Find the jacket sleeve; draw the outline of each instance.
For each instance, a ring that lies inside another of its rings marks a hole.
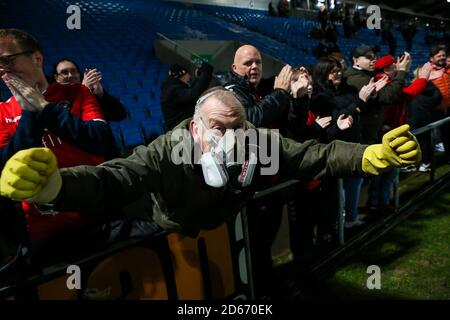
[[[347,176],[364,175],[362,168],[362,158],[364,151],[367,146],[336,140],[328,144],[318,144],[315,140],[310,140],[303,143],[299,143],[288,138],[281,137],[280,140],[280,159],[281,173],[288,178],[293,179],[319,179],[325,176],[330,177],[340,177]]]
[[[288,123],[289,127],[296,138],[301,136],[304,131],[307,130],[307,124],[309,108],[309,98],[306,94],[303,98],[291,98],[289,109],[288,118]]]
[[[95,214],[106,213],[116,208],[130,203],[150,192],[160,193],[162,186],[162,172],[166,166],[170,166],[170,149],[164,147],[165,136],[161,136],[147,146],[140,146],[135,149],[132,155],[125,159],[115,159],[104,163],[98,166],[80,166],[61,169],[62,182],[62,188],[55,202],[56,208],[61,211],[77,211]]]
[[[331,141],[338,135],[339,129],[336,122],[337,118],[333,117],[337,107],[332,97],[322,92],[318,92],[320,93],[313,94],[311,101],[311,109],[314,113],[318,114],[322,114],[324,118],[323,114],[326,113],[326,116],[331,116],[332,118],[330,125],[323,129],[317,122],[312,123],[311,129],[314,134],[313,137],[318,139],[323,142]]]
[[[276,89],[259,101],[255,102],[247,97],[249,95],[243,92],[237,87],[236,86],[228,88],[237,94],[237,96],[245,108],[247,120],[257,127],[266,127],[278,120],[284,113],[284,112],[289,105],[291,97],[289,93],[282,89]]]
[[[71,113],[68,108],[50,103],[41,111],[38,117],[45,125],[45,126],[55,134],[66,141],[92,154],[103,155],[107,152],[111,142],[113,141],[111,130],[108,124],[103,119],[86,120],[82,120],[82,118]]]
[[[379,103],[386,104],[392,104],[400,101],[402,96],[402,92],[405,82],[406,72],[402,71],[398,71],[394,77],[391,83],[387,85],[378,92],[376,94],[374,97]]]
[[[41,122],[37,119],[39,113],[23,110],[19,124],[16,130],[12,135],[0,125],[0,170],[3,168],[7,160],[13,156],[17,152],[24,149],[35,147],[39,147],[42,143],[42,138],[44,130],[44,127]]]
[[[307,135],[307,139],[303,139],[303,141],[312,139],[320,141],[327,141],[328,139],[328,135],[327,128],[324,128],[319,125],[316,121],[314,121],[311,126],[308,127]]]
[[[338,110],[338,115],[344,114],[347,115],[351,115],[353,116],[357,114],[366,110],[367,106],[366,102],[365,102],[358,97],[355,102],[350,103],[349,105],[343,108]]]
[[[107,121],[121,121],[127,117],[127,113],[126,109],[122,103],[116,98],[112,96],[104,89],[104,93],[102,97],[96,96],[99,105]]]
[[[414,98],[420,94],[425,88],[427,85],[427,80],[424,78],[419,78],[415,80],[410,84],[410,85],[403,88],[403,93],[409,96],[409,98]]]

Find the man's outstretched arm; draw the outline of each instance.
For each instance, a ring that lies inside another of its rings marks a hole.
[[[404,125],[385,133],[382,144],[376,144],[368,146],[336,140],[328,144],[319,144],[312,140],[301,144],[286,138],[281,138],[280,157],[280,164],[282,173],[292,178],[303,179],[320,178],[324,176],[337,177],[360,175],[376,175],[393,168],[409,165],[419,162],[421,158],[421,152],[420,147],[415,136],[410,133],[408,125]]]
[[[19,201],[33,201],[39,204],[54,204],[57,211],[77,211],[93,213],[107,212],[137,199],[147,192],[160,192],[162,179],[161,174],[162,167],[170,165],[170,161],[165,161],[170,155],[168,150],[165,146],[165,137],[162,136],[147,147],[143,146],[138,147],[131,156],[125,159],[115,159],[98,166],[80,166],[58,170],[56,158],[50,149],[44,148],[35,148],[19,151],[5,165],[0,180],[0,195]]]

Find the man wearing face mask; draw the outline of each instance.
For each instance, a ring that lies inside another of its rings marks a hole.
[[[378,174],[393,167],[416,163],[420,158],[421,152],[414,136],[408,132],[408,126],[399,127],[385,135],[382,144],[367,146],[337,141],[324,146],[313,140],[298,143],[266,129],[256,129],[246,120],[243,107],[232,93],[222,88],[214,88],[200,99],[196,106],[193,119],[186,119],[173,130],[158,138],[147,146],[138,146],[130,157],[108,161],[98,166],[79,166],[71,168],[58,169],[56,158],[50,150],[45,148],[34,148],[18,152],[7,163],[0,177],[0,194],[15,200],[28,200],[38,204],[52,205],[57,210],[76,210],[88,216],[98,216],[110,210],[130,203],[146,194],[151,193],[152,205],[147,218],[131,222],[139,225],[138,231],[130,236],[146,236],[162,230],[175,231],[195,237],[201,229],[214,229],[234,216],[252,196],[262,174],[277,174],[290,179],[319,178],[323,176],[347,176],[357,174]],[[238,134],[229,135],[231,130],[240,131],[244,130],[247,136],[256,135],[259,140],[249,139],[249,146],[245,148],[244,161],[234,161],[229,156],[230,144],[237,150],[243,150],[235,142],[244,142]],[[255,162],[252,153],[260,159],[262,149],[269,149],[270,165],[260,166],[260,161]],[[250,145],[256,141],[257,148]],[[231,140],[223,141],[234,136]]]
[[[165,121],[164,127],[166,132],[171,129],[183,120],[192,116],[194,109],[195,103],[200,96],[208,87],[212,77],[213,67],[208,63],[204,61],[198,70],[195,79],[192,80],[192,77],[188,70],[179,64],[175,64],[170,67],[167,77],[161,85],[161,91],[160,102]]]

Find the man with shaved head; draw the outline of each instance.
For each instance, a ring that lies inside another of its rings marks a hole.
[[[292,111],[297,112],[301,111],[298,105],[302,104],[299,99],[305,95],[303,88],[307,87],[307,81],[303,78],[295,82],[291,82],[292,74],[292,68],[288,65],[284,66],[274,81],[273,88],[269,93],[263,92],[260,87],[263,71],[263,67],[261,55],[257,48],[251,45],[244,45],[237,49],[232,66],[232,71],[218,77],[220,84],[235,93],[245,108],[247,119],[249,121],[257,127],[286,127],[280,122],[286,122],[288,118],[287,115],[292,102],[294,102]]]

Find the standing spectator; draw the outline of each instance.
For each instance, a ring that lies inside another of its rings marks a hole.
[[[446,47],[447,46],[441,45],[436,45],[431,48],[429,56],[429,60],[425,65],[429,65],[432,69],[429,79],[430,80],[434,80],[440,78],[445,72],[447,64]]]
[[[354,27],[350,12],[348,7],[345,8],[345,9],[343,25],[344,36],[347,38],[350,38],[354,36]]]
[[[272,1],[270,1],[268,7],[268,12],[269,16],[273,16],[274,17],[278,15],[276,11],[273,6]]]
[[[385,109],[383,132],[404,124],[406,123],[407,111],[407,103],[419,95],[425,88],[431,72],[431,67],[427,65],[418,70],[418,75],[411,84],[402,89],[403,93],[402,97],[397,104],[392,104]],[[395,59],[390,54],[377,59],[375,66],[375,73],[376,71],[375,79],[379,80],[386,76],[388,77],[388,81],[387,85],[389,86],[397,71],[397,65]]]
[[[337,46],[337,36],[338,38],[337,32],[334,26],[331,22],[328,22],[326,25],[325,29],[324,27],[324,34],[326,42],[333,44],[335,45],[333,46]]]
[[[404,86],[405,80],[411,61],[409,54],[406,54],[402,59],[397,62],[397,71],[391,80],[386,74],[375,82],[375,92],[367,101],[367,106],[360,114],[361,136],[361,143],[365,144],[376,143],[380,141],[380,135],[384,122],[384,113],[386,107],[400,101],[402,97],[402,90]],[[352,50],[353,67],[346,70],[347,83],[359,91],[361,88],[369,83],[374,75],[374,71],[376,59],[374,54],[371,48],[365,45],[361,45]],[[371,183],[379,183],[376,179],[371,179]]]
[[[384,110],[385,106],[398,102],[401,98],[406,74],[411,62],[409,54],[397,63],[397,71],[389,86],[386,86],[388,80],[387,76],[382,78],[375,83],[376,91],[367,102],[367,108],[360,113],[361,127],[361,143],[375,143],[379,141],[379,133],[383,126],[384,118]],[[365,45],[361,45],[352,50],[353,67],[347,69],[344,75],[347,79],[347,83],[358,91],[364,86],[368,84],[374,75],[374,69],[376,58],[371,48]]]
[[[342,68],[338,61],[328,58],[322,58],[317,64],[314,69],[313,77],[314,83],[314,89],[311,101],[311,110],[316,114],[322,117],[331,116],[331,124],[325,128],[326,133],[321,140],[327,142],[337,139],[350,142],[360,142],[361,138],[361,132],[359,120],[359,114],[366,109],[366,103],[375,89],[375,84],[373,79],[358,92],[352,87],[348,86],[342,76]],[[346,221],[344,225],[348,228],[356,227],[363,223],[358,214],[359,196],[363,180],[362,177],[344,178],[344,194],[340,196],[344,199],[345,216]],[[326,194],[331,195],[336,188],[330,188]],[[327,197],[324,193],[323,197]]]
[[[277,7],[278,11],[278,15],[281,17],[288,17],[289,13],[289,2],[286,0],[279,0]]]
[[[362,26],[363,21],[362,20],[361,15],[358,9],[355,9],[354,12],[353,16],[353,20],[354,34],[356,35],[358,31],[359,31]]]
[[[284,66],[278,75],[271,86],[266,82],[262,80],[263,65],[261,55],[256,47],[249,45],[243,45],[236,51],[231,72],[216,75],[221,85],[235,93],[245,108],[247,119],[257,127],[264,127],[281,128],[280,123],[285,124],[287,117],[291,101],[290,91],[296,94],[300,88],[294,88],[295,85],[300,85],[300,81],[294,85],[291,81],[292,73],[292,67],[288,65]],[[304,96],[294,98],[294,112],[301,110],[304,105]]]
[[[434,110],[435,116],[435,121],[449,116],[450,100],[450,70],[447,65],[446,47],[442,45],[432,48],[430,55],[430,63],[434,71],[432,82],[438,89],[442,98],[440,103],[436,106],[436,110]],[[450,125],[448,123],[441,126],[440,130],[441,132],[441,136],[447,160],[448,162],[450,159]]]
[[[320,23],[322,30],[325,30],[325,28],[327,24],[329,19],[328,15],[328,11],[324,5],[323,5],[321,6],[320,6],[318,14],[318,19]]]
[[[406,123],[407,109],[408,102],[418,96],[426,87],[431,68],[423,69],[419,72],[419,78],[415,80],[409,85],[402,89],[402,98],[397,102],[386,107],[384,117],[384,125],[381,134],[393,128],[397,127]],[[390,203],[391,193],[392,193],[395,181],[398,181],[399,169],[394,169],[385,172],[378,176],[372,178],[369,190],[369,195],[367,207],[372,210],[380,210],[383,212],[393,212],[394,208]],[[397,64],[394,58],[390,55],[386,55],[376,60],[375,65],[375,79],[379,80],[387,76],[388,78],[387,86],[389,86],[397,71]]]
[[[416,31],[416,27],[413,21],[411,21],[402,29],[402,33],[406,43],[406,49],[409,53],[412,49],[413,39],[415,35]]]
[[[187,69],[177,64],[172,65],[169,70],[167,77],[161,85],[161,93],[160,100],[165,122],[164,126],[166,132],[170,130],[177,125],[183,120],[192,116],[196,101],[200,96],[208,87],[212,77],[213,68],[208,62],[203,62],[201,66],[198,70],[195,78],[192,82],[192,77]]]
[[[407,123],[410,124],[411,128],[416,129],[433,122],[436,118],[436,107],[442,102],[442,97],[438,88],[429,80],[424,90],[414,99],[408,103],[408,110]],[[422,159],[419,168],[421,172],[427,172],[431,170],[431,155],[433,151],[433,148],[430,143],[430,133],[428,132],[422,134],[417,137],[423,151]],[[412,165],[401,169],[404,172],[409,172],[418,170],[416,165]]]
[[[97,69],[86,69],[82,78],[79,66],[72,60],[64,57],[55,63],[53,69],[53,76],[56,81],[61,84],[76,83],[81,83],[87,87],[93,93],[97,100],[107,121],[120,121],[126,118],[127,114],[126,109],[119,100],[109,94],[103,87],[101,83],[102,75]]]
[[[43,71],[43,54],[38,42],[26,32],[15,29],[0,29],[0,75],[13,95],[7,102],[0,103],[0,169],[17,152],[24,149],[43,146],[53,151],[61,168],[79,165],[96,165],[103,162],[113,140],[112,134],[94,96],[88,88],[78,83],[63,85],[55,81],[49,85]],[[74,232],[94,222],[91,218],[81,215],[77,212],[54,212],[47,207],[41,207],[30,201],[24,201],[21,206],[26,215],[29,236],[33,243],[45,243],[57,246],[61,243],[52,238],[63,235],[66,240]]]

